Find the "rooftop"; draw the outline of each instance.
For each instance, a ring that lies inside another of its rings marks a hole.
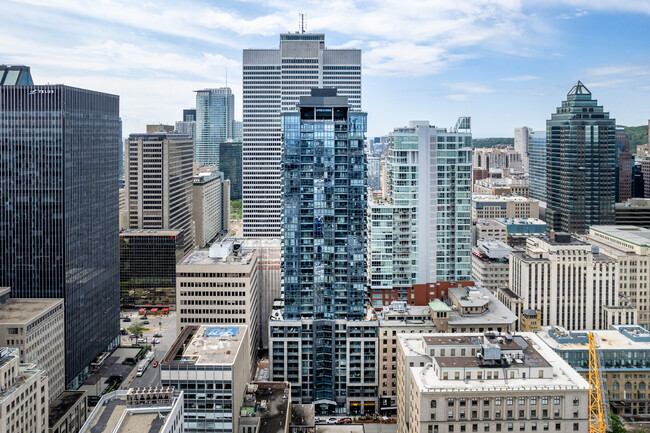
[[[595,225],[590,227],[590,230],[605,235],[617,238],[623,241],[639,246],[650,247],[650,229],[629,225]]]
[[[230,327],[201,325],[200,327],[188,326],[181,332],[163,359],[162,365],[232,365],[235,361],[242,342],[246,338],[247,326],[243,325]]]
[[[209,249],[195,250],[187,255],[178,265],[250,265],[255,254],[255,250],[251,249],[243,249],[241,243],[233,239],[229,238],[211,245]]]
[[[501,196],[481,194],[472,194],[472,202],[518,202],[522,203],[527,202],[537,202],[537,200],[525,197],[519,196]]]
[[[529,218],[525,217],[521,218],[513,218],[508,217],[504,218],[495,218],[494,221],[499,224],[508,225],[535,225],[546,226],[546,222],[543,221],[537,218]]]
[[[259,433],[284,433],[287,427],[290,397],[290,385],[285,382],[255,382],[247,385],[240,410],[240,419],[242,424],[246,423],[246,418],[259,418],[260,424],[260,428]],[[312,414],[312,426],[313,424],[313,412]]]
[[[511,324],[517,321],[517,316],[494,296],[487,288],[481,287],[473,287],[468,293],[468,288],[449,288],[450,297],[455,298],[462,307],[469,306],[481,306],[487,304],[487,311],[480,313],[463,314],[454,307],[452,307],[453,311],[449,315],[449,319],[448,323],[450,327],[477,324]]]
[[[543,327],[537,334],[548,346],[556,350],[572,350],[583,351],[588,350],[588,333],[591,332],[597,337],[599,351],[628,349],[629,350],[650,350],[650,333],[642,327],[638,326],[630,326],[614,325],[616,329],[612,330],[580,331],[568,331],[560,327]],[[638,335],[640,337],[635,342],[634,337]],[[634,334],[638,332],[641,334]]]
[[[628,201],[620,203],[615,203],[615,207],[619,209],[624,208],[646,208],[650,207],[650,198],[646,199],[647,198],[635,198],[633,199],[629,199]]]
[[[49,406],[48,421],[49,419],[49,426],[53,426],[81,399],[86,395],[86,391],[77,391],[65,390]]]
[[[145,230],[137,229],[129,229],[120,231],[120,236],[126,237],[143,236],[178,236],[183,230],[173,230],[167,229],[153,230],[149,229]]]
[[[58,304],[63,304],[63,299],[21,298],[10,298],[4,303],[0,304],[0,325],[17,324],[26,324]]]

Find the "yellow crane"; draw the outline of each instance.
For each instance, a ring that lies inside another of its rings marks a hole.
[[[589,336],[589,433],[607,433],[607,427],[603,406],[603,399],[601,389],[601,384],[598,365],[598,361],[594,334],[590,331]]]

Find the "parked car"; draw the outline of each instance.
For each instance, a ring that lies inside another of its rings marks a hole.
[[[127,317],[126,316],[123,320],[123,322],[131,322],[131,319]]]
[[[150,322],[146,320],[142,323],[144,323],[146,325],[150,324]]]
[[[152,342],[154,344],[160,344],[160,340],[158,339],[153,339]]]
[[[315,417],[315,423],[320,423],[321,421],[320,417],[316,416],[318,417]]]
[[[339,423],[344,424],[349,424],[353,423],[353,420],[350,418],[343,418],[339,420]]]
[[[163,336],[162,334],[158,333],[154,334],[154,337],[157,338],[162,338]]]
[[[160,362],[156,361],[153,363],[153,368],[154,368],[158,367],[159,363]]]
[[[136,340],[137,344],[146,344],[147,342],[147,340],[143,338],[139,338]]]
[[[330,418],[328,419],[327,419],[326,423],[329,424],[336,424],[338,422],[337,418]]]

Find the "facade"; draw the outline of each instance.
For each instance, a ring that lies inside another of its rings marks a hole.
[[[192,222],[192,150],[193,142],[188,136],[168,133],[158,133],[156,134],[131,134],[126,142],[126,188],[128,192],[129,208],[129,228],[149,230],[170,229],[183,231],[184,251],[188,252],[194,247],[194,230]]]
[[[22,65],[4,65],[0,65],[0,85],[7,86],[33,86],[34,84],[31,76],[30,67]]]
[[[644,190],[644,198],[650,198],[650,155],[641,161],[641,168],[643,180]]]
[[[546,223],[538,218],[498,218],[493,221],[506,229],[507,235],[507,243],[512,246],[525,245],[527,237],[544,236],[546,232]]]
[[[194,176],[192,189],[193,197],[193,219],[195,226],[195,239],[196,247],[203,248],[217,237],[220,233],[228,232],[230,224],[230,181],[225,179],[223,173],[212,171],[206,171]]]
[[[227,239],[211,246],[209,250],[196,250],[183,259],[176,267],[177,281],[176,289],[178,302],[176,317],[176,328],[178,332],[188,326],[208,325],[229,326],[237,326],[246,325],[248,329],[250,364],[254,368],[257,352],[261,338],[259,278],[260,268],[257,250],[244,249],[232,239]]]
[[[376,362],[374,355],[377,339],[377,322],[373,319],[372,309],[364,300],[366,277],[366,156],[363,148],[366,128],[366,113],[351,110],[347,96],[337,96],[337,89],[312,89],[311,96],[302,96],[298,106],[300,111],[283,113],[282,120],[284,139],[282,158],[282,277],[283,301],[275,323],[270,323],[270,359],[272,380],[290,381],[295,398],[307,403],[317,403],[317,413],[354,412],[357,408],[363,413],[376,407]],[[303,345],[302,350],[289,339],[287,333],[298,338]],[[292,367],[294,360],[302,366],[304,375]],[[352,364],[341,364],[344,356]]]
[[[478,220],[475,225],[476,233],[476,238],[477,242],[481,240],[495,240],[500,241],[506,243],[508,236],[507,227],[502,224],[498,223],[495,219],[489,219],[487,220]]]
[[[194,161],[206,165],[220,166],[219,149],[222,142],[233,139],[234,103],[234,95],[229,87],[196,90],[196,132],[194,152]]]
[[[515,128],[514,135],[514,150],[520,154],[522,158],[522,163],[524,171],[529,171],[529,161],[530,145],[529,141],[532,128],[523,126],[525,127]]]
[[[650,228],[650,199],[631,199],[624,203],[617,203],[615,207],[616,225],[633,225],[646,228]]]
[[[541,310],[526,309],[522,311],[520,317],[520,327],[522,332],[532,332],[541,331]]]
[[[483,239],[478,241],[477,246],[472,249],[472,280],[479,286],[487,289],[494,294],[499,287],[508,287],[509,277],[509,255],[514,250],[503,241]]]
[[[523,172],[523,159],[521,154],[511,147],[497,147],[493,148],[480,148],[474,149],[473,158],[473,169],[485,169],[488,173],[491,172],[507,169],[512,172]]]
[[[512,196],[498,196],[477,194],[473,194],[472,201],[472,220],[476,221],[484,219],[511,218],[539,218],[539,202],[534,199],[524,197]]]
[[[20,361],[24,363],[34,364],[42,371],[48,382],[48,397],[47,404],[52,403],[65,389],[65,338],[64,301],[60,299],[19,299],[13,298],[0,305],[0,345],[19,349]]]
[[[123,309],[137,309],[149,306],[168,308],[176,304],[176,265],[185,254],[184,245],[183,230],[125,230],[120,233],[120,304]]]
[[[613,330],[585,331],[571,331],[558,327],[545,327],[537,335],[565,361],[587,380],[589,374],[588,333],[592,331],[598,344],[599,371],[602,382],[606,387],[610,411],[624,418],[631,417],[639,421],[650,419],[650,400],[647,394],[650,387],[650,332],[639,326],[613,326]]]
[[[119,152],[119,96],[111,95],[62,85],[12,86],[3,85],[0,89],[0,145],[3,158],[0,164],[0,198],[8,210],[0,215],[0,241],[4,247],[0,250],[0,286],[11,287],[15,298],[63,298],[65,310],[66,366],[66,388],[77,388],[88,374],[88,367],[98,354],[116,347],[119,341],[119,295],[117,291],[119,276],[118,206]]]
[[[520,175],[518,176],[510,176],[503,178],[492,178],[492,177],[475,181],[472,191],[480,194],[497,195],[511,195],[525,197],[529,197],[529,178]]]
[[[86,421],[88,414],[88,400],[86,391],[64,391],[49,405],[48,424],[48,433],[73,433],[79,431]]]
[[[227,327],[223,326],[188,326],[182,330],[160,364],[160,379],[163,387],[176,387],[184,391],[184,431],[188,433],[199,432],[203,433],[210,432],[231,433],[238,432],[241,398],[244,393],[246,384],[250,379],[251,368],[250,364],[247,329],[245,325]]]
[[[468,281],[471,273],[471,177],[472,176],[470,118],[460,118],[455,127],[449,130],[432,126],[426,121],[411,121],[408,127],[397,128],[389,135],[387,166],[387,197],[385,201],[370,200],[368,213],[369,247],[369,278],[371,290],[389,290],[395,287],[401,288],[404,295],[411,285],[439,281]]]
[[[522,301],[522,309],[540,309],[543,326],[558,325],[571,330],[582,329],[607,329],[609,325],[619,322],[609,323],[607,309],[619,306],[618,267],[614,259],[600,252],[589,244],[570,235],[557,233],[553,239],[529,238],[523,251],[514,250],[510,256],[510,268],[509,287]],[[623,324],[635,323],[636,318],[633,311],[628,311],[633,316],[624,318]]]
[[[123,187],[119,187],[119,229],[120,231],[128,228],[129,216],[128,207],[128,203],[127,190]]]
[[[183,134],[188,136],[193,139],[197,138],[196,137],[196,121],[176,121],[175,124],[174,132],[179,134]]]
[[[433,283],[414,284],[407,289],[405,293],[402,288],[371,290],[370,295],[373,307],[377,310],[381,310],[385,307],[389,306],[395,301],[405,301],[411,306],[426,306],[435,299],[445,299],[449,297],[449,292],[452,287],[456,287],[460,288],[467,287],[471,287],[474,285],[473,281],[461,281],[455,282],[441,281]]]
[[[630,151],[630,143],[626,136],[624,127],[616,127],[615,134],[616,161],[615,174],[615,203],[624,202],[632,198],[632,171],[634,163],[634,158]]]
[[[33,368],[33,363],[19,363],[19,350],[0,346],[0,412],[2,416],[2,422],[0,422],[0,433],[25,432],[47,433],[48,429],[48,382],[42,370]]]
[[[529,138],[529,196],[541,202],[546,202],[546,162],[547,154],[546,131],[531,131]]]
[[[619,291],[619,296],[627,304],[638,310],[638,322],[633,322],[650,329],[650,300],[649,293],[650,285],[649,281],[650,277],[650,230],[634,226],[616,226],[590,226],[589,234],[585,237],[587,241],[598,248],[600,253],[612,258],[616,262],[618,269],[616,284]]]
[[[589,384],[536,335],[530,332],[514,335],[485,332],[485,334],[470,333],[451,335],[431,334],[399,335],[398,364],[398,406],[397,433],[484,431],[533,431],[584,432],[588,430],[589,417],[588,412]]]
[[[143,388],[113,391],[103,395],[79,431],[79,433],[123,433],[138,432],[159,433],[181,433],[188,430],[184,426],[184,391],[176,391],[173,387],[147,387]]]
[[[361,111],[361,51],[357,49],[325,49],[325,34],[303,33],[280,34],[280,49],[248,49],[243,51],[243,112],[242,183],[244,237],[281,237],[281,194],[282,112],[295,110],[300,96],[307,96],[313,87],[336,87],[340,96],[347,96],[352,110]]]
[[[591,92],[579,81],[568,93],[567,98],[546,123],[547,129],[547,206],[546,220],[548,230],[572,233],[586,233],[589,226],[600,224],[613,224],[615,220],[614,212],[615,194],[615,122],[592,97]]]
[[[230,181],[230,196],[231,200],[242,200],[242,143],[240,139],[239,141],[234,141],[222,142],[220,145],[220,165],[219,170],[223,172],[226,179]]]

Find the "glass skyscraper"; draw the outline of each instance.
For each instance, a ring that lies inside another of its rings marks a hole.
[[[282,278],[284,295],[282,311],[274,309],[270,325],[271,369],[272,379],[292,382],[292,397],[306,403],[315,403],[317,414],[343,413],[374,413],[377,402],[377,374],[376,370],[377,322],[364,298],[366,279],[366,156],[364,150],[366,113],[351,110],[346,96],[337,96],[336,88],[312,89],[311,96],[301,96],[297,111],[283,113],[282,120],[284,143],[282,158]]]
[[[234,95],[229,87],[196,90],[196,128],[194,161],[206,165],[219,166],[219,157],[220,143],[228,140],[233,139],[234,101]]]
[[[38,85],[34,86],[0,86],[0,199],[3,205],[0,215],[0,285],[12,288],[12,296],[30,298],[64,298],[65,309],[66,383],[69,388],[77,388],[86,377],[89,365],[101,353],[111,349],[119,343],[119,245],[118,232],[119,96],[59,85]]]
[[[577,233],[586,233],[591,225],[615,224],[614,206],[615,202],[615,122],[592,97],[591,93],[579,80],[568,93],[567,98],[546,123],[547,131],[547,210],[546,214],[547,230]]]
[[[546,157],[547,153],[546,148],[546,131],[531,131],[529,137],[529,197],[546,203]]]

